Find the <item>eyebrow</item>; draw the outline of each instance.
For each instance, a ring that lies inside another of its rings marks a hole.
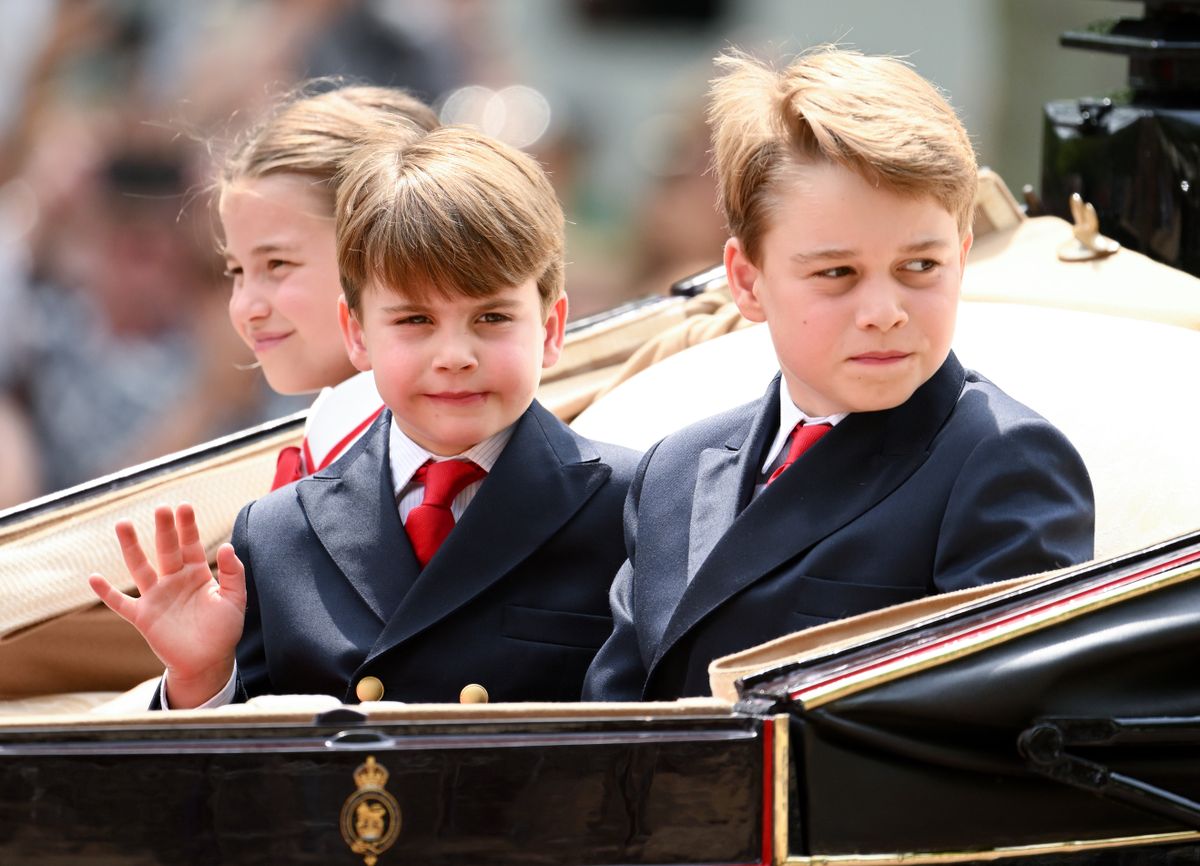
[[[822,261],[832,259],[840,259],[853,257],[858,254],[857,250],[846,248],[824,248],[807,252],[795,253],[790,257],[790,261],[803,264],[813,261]],[[928,251],[937,248],[945,248],[949,246],[944,240],[936,238],[928,238],[919,240],[901,247],[899,251],[904,254],[914,254]]]
[[[259,254],[283,251],[293,251],[297,249],[299,245],[292,243],[277,241],[269,241],[256,245],[250,249],[251,254]]]
[[[492,296],[487,298],[480,299],[478,303],[472,308],[475,313],[481,310],[509,309],[519,306],[519,300]],[[385,306],[380,309],[383,313],[391,315],[403,313],[420,313],[429,312],[430,304],[425,304],[402,301],[398,303]]]
[[[953,245],[948,243],[945,240],[937,238],[928,238],[901,247],[901,252],[910,254],[924,252],[932,249],[945,248],[949,248]]]
[[[300,248],[300,244],[292,244],[272,241],[256,245],[249,250],[248,260],[259,256],[282,252],[287,253],[294,253]],[[237,257],[222,243],[218,251],[221,256],[227,261],[236,261]]]
[[[394,314],[414,312],[423,312],[427,310],[427,305],[423,305],[405,302],[390,304],[379,308],[383,313],[390,314]]]
[[[829,248],[794,254],[790,257],[791,261],[802,264],[813,261],[821,260],[847,258],[855,255],[856,251],[848,249]]]

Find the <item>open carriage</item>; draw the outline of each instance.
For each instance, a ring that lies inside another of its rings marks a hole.
[[[1200,536],[1110,562],[953,603],[883,613],[871,623],[844,623],[817,648],[783,644],[726,663],[734,673],[766,663],[776,667],[742,678],[736,697],[665,704],[412,706],[290,709],[252,708],[136,716],[104,721],[74,715],[10,725],[0,734],[0,852],[13,863],[562,863],[955,863],[1017,858],[1051,862],[1193,862],[1200,853],[1197,760],[1196,632],[1200,618]]]
[[[1055,251],[1078,241],[1058,218],[1026,219],[996,179],[985,176],[955,349],[961,358],[1046,415],[1075,441],[1093,476],[1097,499],[1097,561],[1072,570],[910,603],[823,625],[713,663],[711,699],[642,704],[340,705],[330,698],[271,698],[214,711],[147,713],[144,681],[158,672],[135,632],[93,602],[83,577],[94,568],[122,574],[110,526],[130,514],[145,532],[155,503],[188,498],[210,529],[209,552],[227,535],[238,506],[267,489],[277,449],[298,439],[302,420],[294,417],[0,514],[0,862],[52,864],[261,863],[936,863],[998,860],[1195,863],[1200,856],[1200,505],[1199,411],[1192,381],[1200,363],[1200,281],[1127,250],[1085,262],[1062,262]],[[681,423],[757,396],[775,369],[765,329],[745,326],[723,301],[719,275],[709,273],[681,294],[658,297],[573,326],[563,366],[543,385],[542,400],[588,435],[643,447]],[[1044,373],[1051,368],[1072,372],[1069,391]]]
[[[840,864],[977,863],[1200,864],[1200,456],[1195,376],[1200,367],[1200,279],[1103,242],[1055,217],[1026,218],[997,177],[983,174],[955,348],[961,360],[1049,418],[1075,442],[1092,474],[1097,506],[1097,558],[1077,568],[902,604],[818,626],[712,663],[712,698],[641,704],[340,705],[332,697],[272,697],[211,711],[144,712],[159,666],[134,631],[93,601],[86,573],[124,574],[111,524],[129,516],[146,536],[155,504],[187,499],[196,505],[210,557],[229,534],[238,507],[268,489],[278,448],[298,441],[304,419],[290,418],[0,513],[0,864],[62,864]],[[542,385],[540,400],[588,436],[642,448],[689,421],[757,397],[776,367],[765,328],[748,326],[729,305],[719,270],[684,281],[673,291],[572,325],[564,358]],[[1047,111],[1056,165],[1106,172],[1113,160],[1088,158],[1105,141],[1119,157],[1136,127],[1174,130],[1137,139],[1170,145],[1195,126],[1187,112],[1103,111],[1081,104]],[[1103,220],[1124,230],[1162,212],[1183,215],[1154,241],[1159,256],[1187,267],[1195,258],[1188,183],[1153,184],[1162,197],[1131,196],[1093,172]],[[1194,88],[1195,43],[1149,38],[1139,22],[1122,22],[1106,45],[1130,54],[1134,90]],[[1149,0],[1146,17],[1186,37],[1196,2]],[[1189,144],[1137,168],[1192,175]],[[1189,75],[1154,77],[1177,62]]]

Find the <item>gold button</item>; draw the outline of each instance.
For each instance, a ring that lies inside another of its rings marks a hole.
[[[366,676],[357,683],[355,690],[356,695],[360,701],[377,701],[382,699],[384,692],[384,687],[382,681],[373,676]]]
[[[484,704],[489,702],[489,696],[487,690],[481,685],[473,683],[465,686],[460,692],[459,699],[461,704]]]

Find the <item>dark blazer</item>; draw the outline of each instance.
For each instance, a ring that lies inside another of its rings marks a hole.
[[[483,684],[493,701],[577,700],[588,663],[611,630],[607,591],[624,557],[620,510],[639,455],[633,451],[584,440],[535,402],[517,423],[514,434],[451,534],[425,569],[420,570],[399,518],[388,460],[389,411],[354,447],[328,468],[244,507],[234,525],[233,544],[246,569],[248,596],[245,629],[237,651],[241,697],[270,693],[326,693],[353,704],[357,682],[366,675],[379,678],[385,686],[384,699],[418,702],[456,702],[464,684]]]
[[[980,376],[964,369],[952,353],[937,373],[898,408],[848,416],[751,502],[762,461],[779,424],[779,376],[761,400],[703,421],[665,438],[641,460],[625,508],[627,560],[613,586],[614,633],[593,662],[585,686],[584,699],[663,699],[708,694],[707,665],[713,659],[810,626],[936,593],[1048,570],[1092,558],[1095,506],[1089,476],[1077,452],[1054,426]]]

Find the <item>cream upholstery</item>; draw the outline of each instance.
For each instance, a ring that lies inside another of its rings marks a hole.
[[[963,296],[971,300],[1028,303],[1158,321],[1200,329],[1200,280],[1186,273],[1155,262],[1141,254],[1125,248],[1109,258],[1088,262],[1061,262],[1055,256],[1059,245],[1072,239],[1071,225],[1055,216],[1023,220],[1008,229],[977,237],[964,275]]]
[[[126,592],[134,587],[123,562],[112,528],[118,519],[132,519],[144,541],[153,537],[153,508],[162,503],[192,502],[199,516],[205,548],[211,560],[220,544],[228,539],[239,507],[269,489],[278,449],[299,440],[298,425],[232,450],[221,450],[171,471],[153,472],[155,464],[170,462],[180,454],[147,465],[144,480],[107,489],[100,480],[94,494],[66,506],[12,517],[0,529],[0,714],[41,706],[40,697],[65,692],[87,692],[87,697],[64,697],[67,707],[101,700],[162,670],[139,633],[98,603],[87,582],[89,572],[99,571]]]

